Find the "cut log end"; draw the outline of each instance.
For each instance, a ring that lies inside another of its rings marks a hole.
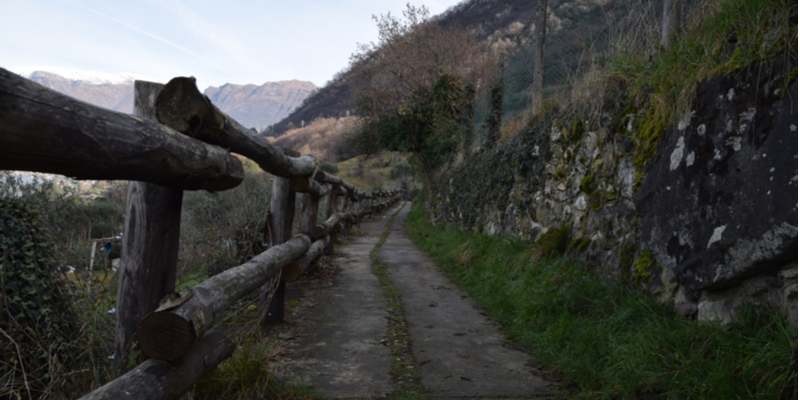
[[[306,192],[309,187],[310,182],[308,177],[301,176],[299,177],[294,177],[290,178],[290,187],[293,191],[298,192]]]
[[[187,353],[195,341],[196,335],[194,328],[190,322],[174,314],[166,312],[155,312],[148,315],[142,320],[137,329],[137,335],[139,339],[139,348],[146,357],[174,362],[178,360]]]
[[[290,263],[283,267],[281,277],[287,282],[292,282],[297,281],[301,277],[303,272],[300,266],[296,263]]]

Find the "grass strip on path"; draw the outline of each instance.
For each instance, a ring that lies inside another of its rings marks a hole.
[[[797,399],[797,327],[786,322],[779,311],[757,304],[741,307],[739,320],[724,326],[693,321],[676,315],[670,307],[658,304],[649,296],[615,283],[602,281],[568,259],[555,259],[532,262],[542,250],[537,244],[462,231],[454,227],[432,227],[416,200],[406,222],[407,232],[414,242],[432,256],[445,275],[475,298],[493,318],[505,326],[508,336],[522,346],[527,346],[540,363],[565,375],[569,397],[599,399]]]
[[[393,221],[406,204],[404,202],[390,218],[380,239],[370,253],[372,272],[377,277],[389,311],[387,335],[391,356],[391,373],[394,386],[389,398],[402,398],[407,399],[420,397],[423,389],[418,371],[418,365],[412,349],[412,340],[409,332],[402,300],[398,291],[391,281],[386,263],[382,261],[379,255],[382,246],[388,238]]]

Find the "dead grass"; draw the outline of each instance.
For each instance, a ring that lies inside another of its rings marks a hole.
[[[393,158],[390,152],[382,152],[367,158],[361,156],[352,158],[338,163],[339,171],[338,175],[357,187],[364,189],[371,189],[378,190],[380,187],[386,189],[399,187],[400,183],[389,178],[393,164],[408,159],[408,155],[398,155]]]
[[[310,154],[315,156],[319,160],[336,162],[338,151],[345,143],[347,135],[356,131],[359,127],[359,123],[356,117],[345,117],[343,118],[320,118],[308,123],[303,127],[290,130],[279,137],[270,140],[274,145],[297,150],[303,155]]]

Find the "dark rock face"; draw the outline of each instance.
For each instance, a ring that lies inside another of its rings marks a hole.
[[[705,81],[698,88],[691,115],[684,116],[677,125],[670,128],[660,143],[658,153],[650,163],[645,178],[635,199],[643,240],[657,258],[672,270],[678,283],[689,290],[711,290],[727,288],[754,275],[777,272],[783,265],[797,258],[797,189],[798,119],[796,99],[790,97],[798,90],[796,80],[788,90],[782,72],[787,70],[784,59],[752,66],[738,73]]]

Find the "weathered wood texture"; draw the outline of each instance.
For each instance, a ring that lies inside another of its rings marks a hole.
[[[174,365],[166,361],[153,359],[147,360],[124,375],[112,381],[81,398],[81,400],[119,400],[123,399],[152,400],[160,399],[167,400],[178,399],[184,394],[203,376],[232,354],[236,347],[235,341],[224,327],[216,327],[209,331]]]
[[[116,308],[115,343],[115,377],[126,373],[134,333],[143,317],[158,308],[160,299],[174,292],[179,248],[180,225],[183,191],[150,183],[131,181],[128,185],[123,238],[119,274]],[[146,118],[153,118],[155,98],[163,85],[148,82],[136,81],[134,87],[134,114]]]
[[[317,224],[317,219],[319,200],[307,194],[303,196],[300,219],[300,232],[308,235]]]
[[[156,101],[156,113],[158,121],[178,131],[205,142],[222,146],[253,160],[265,171],[281,177],[310,176],[317,167],[312,155],[297,158],[289,157],[264,138],[259,136],[218,109],[197,89],[195,77],[177,77],[168,82]]]
[[[327,220],[313,227],[308,233],[308,234],[312,240],[316,240],[332,232],[334,228],[343,218],[344,214],[340,213],[336,213],[331,215]]]
[[[170,361],[179,360],[205,332],[214,325],[216,319],[230,306],[243,296],[260,287],[279,272],[289,262],[307,252],[312,242],[307,236],[300,235],[282,244],[271,248],[245,263],[214,276],[209,279],[164,300],[157,310],[144,318],[137,331],[140,348],[146,357]]]
[[[273,177],[270,220],[269,221],[271,236],[270,240],[272,245],[282,244],[292,236],[292,225],[294,220],[296,193],[290,188],[290,178]],[[259,309],[263,317],[260,323],[265,326],[283,321],[285,289],[285,281],[281,278],[274,293],[270,294],[271,282],[266,282],[260,290]]]
[[[185,136],[154,121],[93,106],[52,90],[0,68],[0,169],[33,171],[60,174],[80,179],[136,180],[185,189],[225,190],[236,186],[242,181],[244,174],[240,161],[223,149]]]
[[[293,279],[287,279],[288,283],[298,279],[304,274],[310,274],[312,271],[314,261],[315,263],[323,254],[324,250],[330,237],[327,236],[314,242],[306,253],[291,262],[284,268],[285,272],[288,268],[292,273],[292,277],[297,277]]]
[[[349,191],[355,190],[354,186],[342,178],[338,176],[327,173],[323,171],[318,171],[316,175],[314,175],[315,180],[321,183],[326,183],[331,184],[338,185]]]
[[[298,192],[306,193],[318,199],[328,194],[331,190],[330,185],[320,183],[310,177],[295,177],[290,179],[290,186],[293,191]]]
[[[326,204],[325,207],[325,217],[326,221],[334,214],[336,213],[337,197],[332,190],[330,194],[325,197]],[[330,239],[324,251],[324,255],[329,255],[333,254],[334,248],[334,244],[336,241],[336,237],[335,233],[330,233]],[[314,237],[315,239],[320,237],[323,235],[321,234]]]

